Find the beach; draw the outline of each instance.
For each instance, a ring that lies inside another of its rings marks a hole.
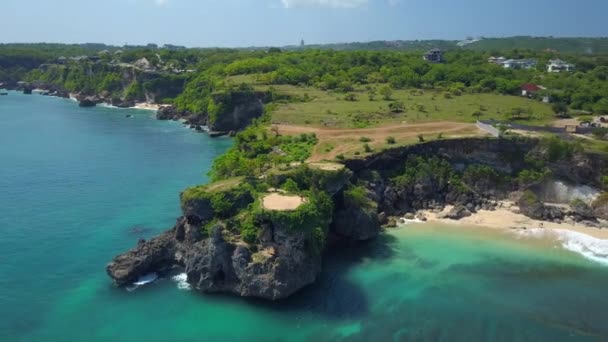
[[[552,222],[534,220],[518,212],[518,208],[512,202],[504,201],[495,211],[480,210],[468,217],[457,220],[442,218],[442,215],[450,211],[454,207],[448,206],[441,212],[436,212],[429,210],[422,211],[429,222],[464,225],[470,226],[472,225],[500,229],[528,230],[541,228],[555,230],[565,230],[584,234],[593,237],[597,239],[608,240],[608,229],[601,229],[579,223],[571,222],[556,223]]]

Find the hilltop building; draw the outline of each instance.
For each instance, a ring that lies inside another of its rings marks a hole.
[[[440,63],[444,61],[443,52],[439,49],[432,49],[427,52],[423,55],[423,59],[426,61],[434,63]]]
[[[548,65],[547,66],[547,71],[550,72],[558,73],[563,71],[570,72],[574,71],[576,67],[572,64],[566,62],[559,59],[554,59],[556,60],[550,60]]]

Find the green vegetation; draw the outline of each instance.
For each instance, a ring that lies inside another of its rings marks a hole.
[[[546,150],[547,154],[547,159],[552,162],[566,159],[571,159],[573,155],[577,152],[579,152],[583,149],[581,145],[578,141],[569,142],[557,136],[552,135],[552,136],[544,138],[541,142],[542,147]]]
[[[428,184],[435,184],[439,187],[445,186],[452,180],[456,183],[461,182],[455,178],[456,174],[449,162],[436,156],[430,157],[414,156],[410,156],[407,160],[404,168],[401,174],[393,178],[395,184],[402,187],[409,188],[419,182],[424,181]],[[430,179],[430,182],[425,181]]]
[[[341,127],[369,127],[388,122],[445,120],[471,122],[479,118],[525,121],[534,124],[546,124],[554,115],[549,105],[519,97],[506,97],[500,95],[519,95],[522,83],[537,83],[548,88],[538,96],[550,95],[554,102],[562,103],[572,109],[608,113],[608,58],[604,55],[561,54],[549,51],[510,50],[499,52],[508,58],[537,58],[539,62],[538,70],[512,70],[488,63],[486,58],[500,51],[486,50],[482,52],[466,50],[490,44],[494,40],[483,40],[469,45],[465,49],[455,48],[445,54],[445,64],[429,64],[420,59],[420,52],[396,52],[385,46],[384,51],[279,50],[182,49],[160,48],[154,46],[121,48],[123,54],[114,54],[119,48],[102,45],[0,45],[0,82],[21,80],[49,82],[63,86],[68,90],[89,94],[105,91],[116,97],[141,99],[147,94],[195,114],[209,114],[212,121],[223,108],[213,95],[237,88],[241,83],[270,93],[266,100],[275,104],[271,120],[281,122]],[[546,73],[543,68],[548,60],[557,56],[577,65],[577,73]],[[571,44],[571,40],[531,40],[521,36],[515,41],[531,41],[530,46],[548,41],[552,44]],[[448,41],[404,42],[402,46],[428,46],[435,43],[440,47]],[[96,59],[69,60],[58,65],[58,56],[71,56],[86,55]],[[607,40],[578,40],[599,51]],[[145,57],[154,72],[148,72],[132,64]],[[110,52],[100,54],[102,48]],[[501,44],[510,40],[498,40]]]
[[[268,134],[264,126],[254,125],[237,134],[235,141],[235,145],[224,154],[215,160],[211,170],[210,175],[213,180],[218,180],[236,176],[252,176],[259,175],[273,167],[277,167],[281,165],[288,165],[294,162],[303,162],[310,156],[312,149],[317,143],[317,137],[313,134],[303,134],[299,136],[274,136]]]

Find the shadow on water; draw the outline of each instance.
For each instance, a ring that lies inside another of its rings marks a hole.
[[[349,271],[367,260],[380,260],[389,259],[394,256],[394,245],[396,238],[388,234],[384,234],[372,241],[353,244],[342,244],[329,247],[324,256],[323,269],[317,281],[299,292],[284,300],[276,302],[272,302],[256,299],[245,299],[246,303],[272,311],[292,314],[307,312],[321,316],[326,319],[337,320],[344,320],[361,318],[369,313],[369,300],[364,290],[349,277]]]

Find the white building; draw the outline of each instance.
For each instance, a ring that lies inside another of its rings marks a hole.
[[[554,59],[556,60],[550,60],[548,65],[547,66],[547,71],[550,72],[554,72],[558,73],[563,71],[570,72],[574,71],[575,67],[573,64],[570,64],[559,59]]]
[[[528,59],[507,59],[507,60],[500,62],[502,63],[497,63],[507,69],[532,69],[536,67],[538,62],[536,61],[538,60]]]

